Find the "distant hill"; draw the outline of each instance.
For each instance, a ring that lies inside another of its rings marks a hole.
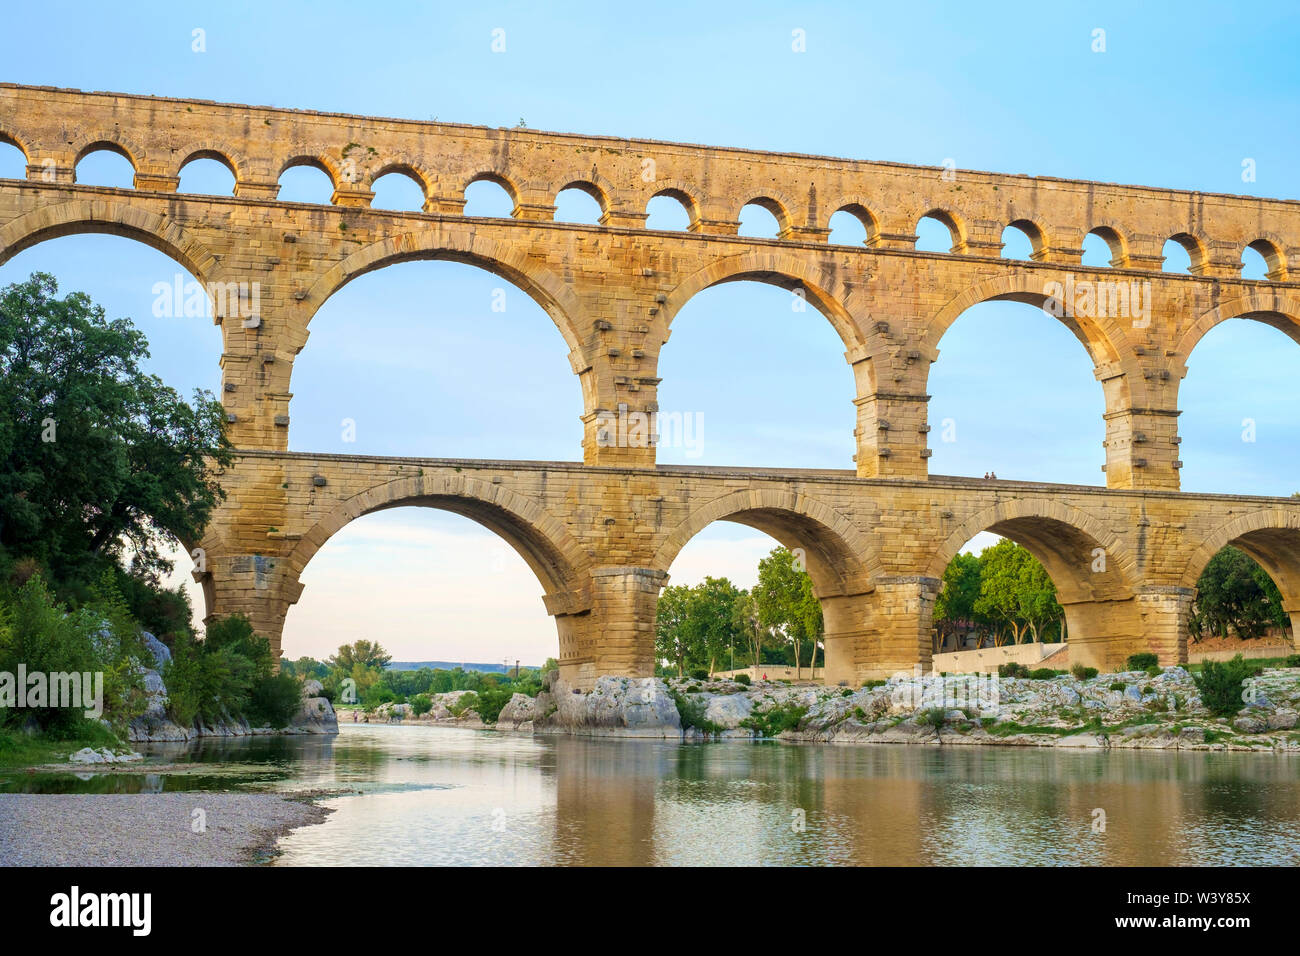
[[[399,662],[395,661],[389,663],[387,669],[400,671],[417,670],[423,668],[449,670],[459,667],[469,671],[477,671],[485,673],[503,673],[514,668],[514,664],[506,665],[502,663],[482,663],[439,661],[407,662]],[[539,669],[541,665],[532,665],[525,663],[520,666],[525,669]]]

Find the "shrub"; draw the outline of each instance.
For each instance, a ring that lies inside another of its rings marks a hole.
[[[478,692],[478,704],[474,708],[485,723],[495,723],[499,716],[500,712],[513,696],[513,690],[508,686],[486,686]]]
[[[745,686],[751,686],[751,676],[745,673],[741,673],[734,675],[733,680]]]
[[[273,657],[268,640],[255,634],[249,621],[243,615],[234,615],[209,623],[205,640],[197,641],[185,631],[175,635],[172,648],[172,661],[164,667],[162,676],[168,690],[168,712],[179,726],[190,727],[197,717],[209,724],[227,717],[272,721],[283,727],[300,705],[300,687],[291,675],[286,674],[283,681],[273,675]],[[292,696],[286,681],[293,682]]]
[[[278,728],[286,727],[297,713],[301,703],[301,685],[292,675],[281,673],[257,678],[251,689],[248,710],[250,723]]]
[[[1111,691],[1119,691],[1121,692],[1125,690],[1127,686],[1123,681],[1115,681],[1108,686]]]
[[[756,711],[740,722],[740,726],[755,730],[763,737],[775,737],[787,730],[796,729],[808,711],[808,706],[791,704],[777,705],[760,712]]]
[[[688,671],[689,675],[692,679],[702,681],[709,681],[709,676],[708,671],[704,669],[699,668]]]
[[[462,695],[455,703],[448,705],[448,709],[454,717],[461,717],[466,711],[473,710],[477,711],[481,714],[478,709],[481,705],[477,692],[470,692]]]
[[[431,711],[433,703],[431,697],[427,694],[418,694],[411,698],[410,704],[414,715],[421,716]]]
[[[918,726],[931,728],[938,732],[941,730],[945,722],[945,710],[940,707],[928,709],[918,714],[916,721]]]
[[[1243,705],[1243,686],[1246,679],[1252,675],[1252,669],[1239,653],[1229,662],[1205,661],[1199,674],[1194,674],[1193,678],[1205,707],[1215,716],[1227,717],[1236,714]]]
[[[1004,678],[1025,678],[1031,676],[1028,668],[1021,664],[1012,662],[999,665],[998,670],[999,677]]]
[[[13,674],[23,664],[28,672],[102,674],[104,717],[121,726],[144,710],[142,673],[136,663],[146,656],[137,627],[108,576],[95,591],[92,605],[70,613],[58,602],[40,573],[33,572],[10,600],[0,605],[0,670]],[[32,721],[47,734],[71,733],[86,720],[83,707],[29,707],[0,710],[0,724]],[[94,694],[94,686],[83,690],[83,697]]]
[[[674,701],[680,718],[682,729],[686,730],[694,728],[708,734],[718,734],[725,728],[715,722],[709,720],[705,717],[706,709],[706,703],[691,698],[674,690],[670,689],[669,694]]]
[[[1287,668],[1300,668],[1300,653],[1286,656],[1284,663]]]
[[[1126,661],[1126,669],[1132,671],[1144,671],[1149,668],[1158,666],[1158,659],[1157,655],[1153,653],[1144,652],[1129,656]]]
[[[1084,666],[1080,663],[1076,663],[1071,668],[1071,674],[1077,679],[1081,681],[1087,680],[1097,677],[1099,672],[1098,669]]]
[[[1030,671],[1027,675],[1030,679],[1039,680],[1049,680],[1059,675],[1059,672],[1049,668],[1041,668]]]

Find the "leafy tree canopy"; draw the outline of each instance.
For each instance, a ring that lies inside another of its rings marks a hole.
[[[1198,580],[1197,595],[1192,608],[1190,631],[1196,641],[1207,635],[1227,636],[1230,630],[1243,639],[1257,638],[1271,627],[1286,628],[1290,617],[1283,608],[1281,596],[1277,586],[1260,565],[1244,552],[1232,546],[1226,546],[1212,558]]]
[[[137,566],[150,573],[167,568],[161,550],[172,538],[196,542],[223,493],[215,477],[231,461],[221,406],[209,392],[196,391],[192,405],[139,366],[148,355],[145,337],[128,319],[107,320],[103,309],[80,292],[58,298],[55,278],[37,272],[29,280],[0,289],[0,406],[6,410],[0,421],[0,544],[12,555],[37,559],[58,579],[75,574],[105,557],[117,561],[124,547],[133,552]]]

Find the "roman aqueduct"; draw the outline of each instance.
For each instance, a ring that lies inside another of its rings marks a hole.
[[[1178,393],[1192,347],[1214,325],[1241,316],[1269,323],[1300,342],[1300,204],[1287,201],[728,149],[0,84],[0,139],[26,154],[26,180],[0,180],[0,263],[49,238],[92,231],[131,237],[167,253],[203,283],[259,283],[258,315],[231,315],[239,302],[221,304],[223,395],[237,461],[221,479],[229,494],[202,542],[208,614],[244,612],[276,646],[305,565],[334,533],[361,514],[421,504],[466,515],[505,537],[535,571],[558,629],[561,666],[570,681],[587,686],[597,674],[651,674],[656,600],[676,553],[711,521],[740,521],[804,551],[826,621],[827,680],[858,680],[930,663],[932,606],[945,565],[974,534],[988,529],[1027,546],[1048,568],[1066,610],[1073,660],[1111,667],[1136,650],[1155,650],[1165,664],[1186,660],[1186,620],[1198,576],[1215,551],[1231,542],[1256,558],[1277,582],[1294,625],[1300,625],[1300,500],[1179,492]],[[319,307],[352,278],[411,259],[452,259],[494,272],[532,295],[559,327],[581,386],[585,427],[581,463],[373,457],[287,452],[292,371]],[[680,308],[703,288],[747,278],[775,284],[805,297],[838,332],[856,383],[856,466],[842,471],[656,466],[654,444],[611,442],[603,431],[611,413],[656,411],[658,357]],[[1106,397],[1105,488],[928,476],[927,376],[943,332],[968,307],[992,299],[1046,305],[1087,348]],[[279,174],[297,164],[323,169],[336,187],[330,206],[277,201]],[[135,170],[133,190],[78,185],[77,161],[99,148],[125,155]],[[195,157],[219,159],[236,177],[233,197],[177,194],[180,168]],[[1108,304],[1050,290],[1149,281],[1151,315],[1134,320]],[[426,195],[422,213],[370,209],[373,181],[391,171],[411,177]],[[515,201],[512,218],[465,217],[465,187],[484,178],[501,184]],[[556,193],[574,186],[595,197],[603,212],[598,226],[553,222]],[[680,200],[691,218],[686,233],[646,229],[646,203],[660,194]],[[773,240],[738,237],[738,210],[752,202],[769,209],[781,226]],[[949,226],[953,247],[946,255],[916,251],[916,222],[927,214]],[[861,219],[868,238],[860,248],[828,244],[828,218],[842,209]],[[1001,258],[1004,226],[1021,228],[1034,244],[1031,261]],[[1161,272],[1163,243],[1173,237],[1190,253],[1190,275]],[[1110,244],[1110,268],[1083,266],[1081,245],[1090,232]],[[1250,246],[1268,261],[1266,280],[1242,280],[1240,254]]]

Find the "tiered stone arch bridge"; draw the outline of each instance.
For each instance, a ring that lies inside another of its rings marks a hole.
[[[1186,659],[1186,617],[1200,571],[1219,547],[1233,542],[1260,560],[1278,584],[1294,623],[1300,613],[1300,500],[1178,492],[1177,390],[1193,346],[1216,324],[1240,316],[1270,323],[1300,342],[1300,204],[1289,201],[698,146],[0,84],[0,138],[27,156],[26,180],[0,180],[0,263],[50,237],[98,231],[131,237],[164,251],[211,289],[257,288],[255,316],[238,294],[213,301],[223,335],[222,394],[238,459],[222,480],[229,494],[201,544],[209,615],[244,611],[276,645],[306,562],[347,521],[379,509],[418,504],[460,512],[504,536],[534,569],[557,627],[565,676],[582,686],[599,674],[651,674],[655,604],[673,558],[691,536],[716,519],[744,522],[804,551],[826,616],[827,680],[857,680],[929,663],[931,609],[945,563],[977,532],[989,529],[1026,545],[1046,566],[1061,593],[1075,660],[1111,667],[1134,650],[1154,649],[1167,664]],[[366,272],[411,259],[446,259],[478,265],[516,284],[545,308],[563,336],[581,386],[584,433],[581,463],[459,461],[288,453],[292,367],[308,344],[310,320],[333,293]],[[841,338],[856,382],[855,459],[842,471],[692,468],[656,466],[654,445],[609,441],[608,415],[657,411],[658,360],[678,310],[703,288],[745,278],[782,285],[825,316]],[[1091,356],[1106,399],[1105,488],[930,477],[926,383],[942,334],[967,307],[999,298],[1043,305],[1074,332]],[[78,185],[76,163],[98,148],[121,153],[136,170],[132,190]],[[279,174],[297,164],[320,168],[335,185],[329,206],[277,201]],[[178,194],[179,170],[194,158],[218,159],[235,175],[232,197]],[[420,213],[370,209],[373,181],[392,172],[412,178],[426,197]],[[484,178],[502,184],[515,202],[511,218],[464,217],[465,187]],[[576,186],[601,204],[598,225],[553,222],[555,194]],[[684,233],[646,229],[646,204],[658,195],[679,200],[690,218]],[[738,210],[752,202],[769,209],[781,227],[773,240],[738,237]],[[954,240],[946,255],[916,251],[916,222],[927,214],[947,224]],[[864,223],[865,245],[829,245],[829,217],[843,209]],[[1031,237],[1030,261],[1001,259],[1002,229],[1011,224]],[[1111,246],[1110,267],[1082,266],[1082,240],[1094,232]],[[1188,249],[1191,275],[1159,272],[1168,238]],[[1240,254],[1251,247],[1269,263],[1266,280],[1242,280]]]

